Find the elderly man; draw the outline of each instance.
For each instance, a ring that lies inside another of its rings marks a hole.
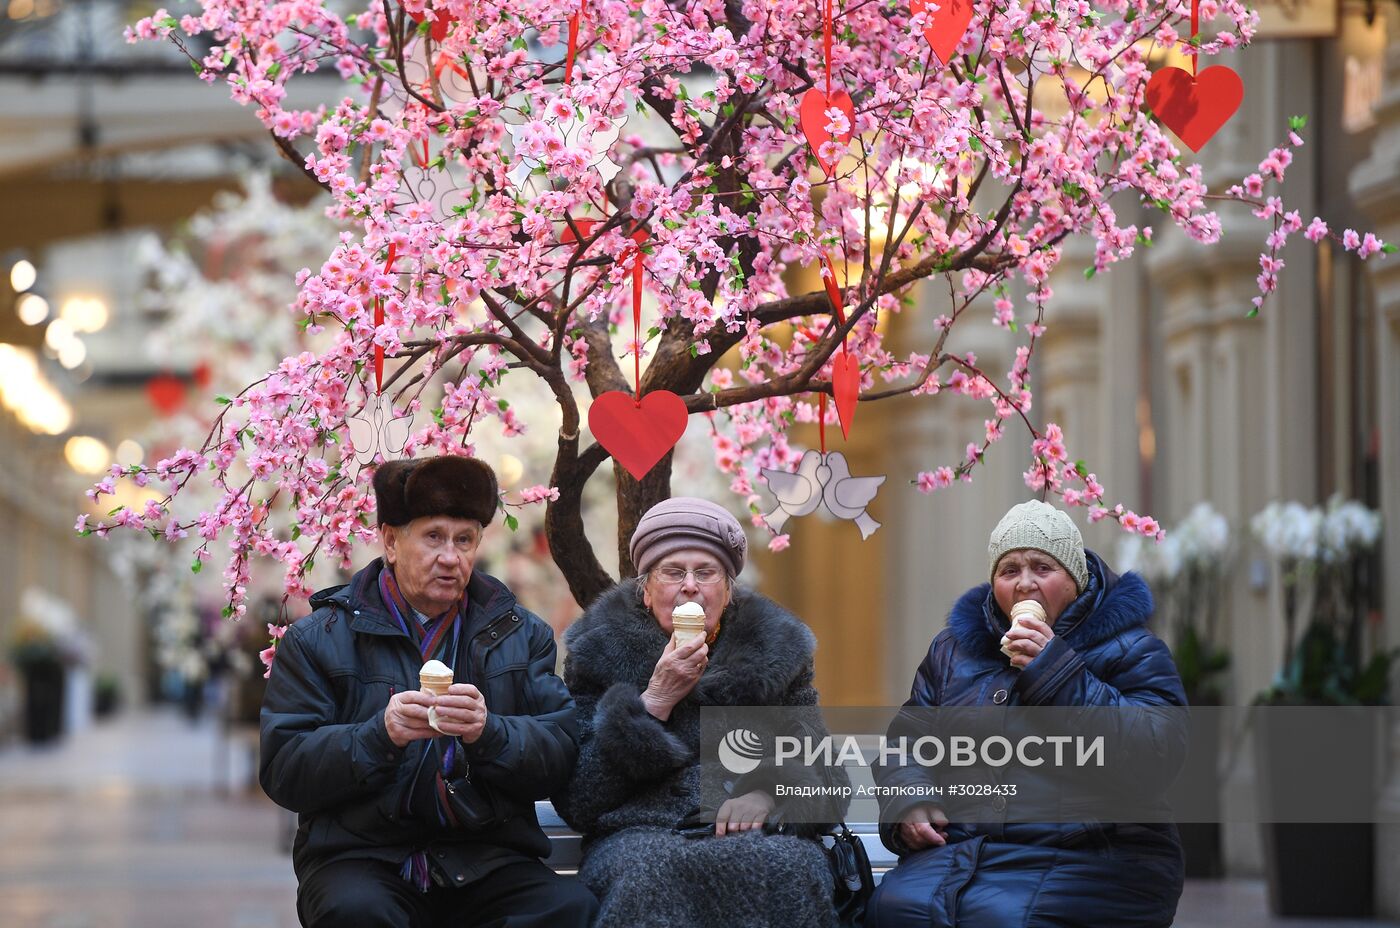
[[[550,850],[532,804],[567,783],[578,752],[574,702],[554,671],[556,651],[550,627],[522,607],[503,583],[473,569],[483,534],[498,509],[497,481],[489,466],[470,458],[448,456],[384,463],[373,477],[384,556],[356,573],[347,585],[318,593],[311,600],[315,612],[292,625],[279,644],[262,711],[260,781],[270,798],[301,815],[293,856],[299,882],[298,911],[304,926],[587,926],[597,902],[579,883],[558,876],[538,859]],[[419,667],[434,659],[453,669],[455,680],[442,696],[419,690]]]

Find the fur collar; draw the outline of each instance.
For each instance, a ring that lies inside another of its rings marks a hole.
[[[799,619],[772,600],[737,586],[732,601],[722,616],[720,629],[707,668],[692,696],[702,705],[776,705],[790,684],[811,666],[816,645],[815,635]],[[600,692],[622,681],[644,690],[669,638],[635,594],[631,581],[613,587],[598,598],[566,633],[565,681],[571,689]]]
[[[1145,581],[1133,571],[1119,578],[1093,551],[1086,551],[1091,580],[1089,586],[1065,611],[1056,624],[1056,634],[1063,636],[1069,645],[1077,650],[1089,649],[1127,630],[1147,624],[1154,611],[1153,597]],[[1005,631],[1006,623],[992,597],[990,583],[983,583],[969,590],[959,598],[949,614],[948,627],[963,647],[975,654],[998,654],[1000,638]]]

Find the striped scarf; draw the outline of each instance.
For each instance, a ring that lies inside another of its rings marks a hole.
[[[392,569],[386,564],[377,577],[381,598],[400,627],[416,645],[424,662],[434,658],[452,668],[457,656],[461,630],[464,625],[469,601],[465,590],[461,602],[422,624],[418,621],[416,612],[403,595]],[[446,796],[445,775],[450,775],[458,758],[458,744],[456,738],[434,738],[421,757],[400,811],[406,816],[422,818],[435,817],[440,825],[457,825]],[[404,861],[400,875],[425,894],[432,884],[426,849],[411,853]],[[425,761],[430,755],[437,759],[433,778],[434,790],[431,796],[416,797]]]

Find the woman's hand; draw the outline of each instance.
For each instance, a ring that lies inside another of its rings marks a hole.
[[[732,835],[761,828],[775,807],[775,798],[763,790],[755,790],[740,796],[728,799],[720,806],[716,817],[715,832],[716,836]]]
[[[1010,655],[1011,666],[1018,669],[1023,669],[1040,654],[1054,636],[1052,628],[1044,621],[1034,618],[1022,618],[1012,626],[1005,636],[1005,646]]]
[[[668,719],[673,708],[692,691],[703,673],[708,661],[708,648],[703,635],[698,635],[677,648],[674,637],[669,640],[666,647],[656,665],[646,690],[641,695],[648,712],[658,719],[664,721]]]
[[[947,842],[947,834],[948,820],[940,807],[924,804],[916,807],[906,814],[898,826],[898,835],[902,843],[912,851],[917,851],[932,847],[944,846]]]

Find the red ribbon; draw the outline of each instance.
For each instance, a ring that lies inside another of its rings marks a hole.
[[[1193,39],[1197,39],[1199,32],[1199,0],[1192,0],[1191,17],[1191,33]],[[1199,45],[1197,44],[1194,49],[1195,53],[1191,56],[1192,70],[1193,81],[1197,74],[1197,69],[1199,54]]]
[[[632,274],[633,281],[634,361],[634,397],[639,408],[641,401],[640,388],[640,353],[641,349],[640,332],[643,280],[643,263],[644,255],[641,249],[641,243],[647,238],[644,230],[637,230],[632,236],[634,243],[631,247],[634,252]]]
[[[824,22],[824,63],[826,72],[825,81],[825,91],[828,99],[830,98],[832,86],[831,81],[831,63],[833,36],[832,0],[823,0],[824,4],[823,10]]]
[[[373,370],[376,384],[376,393],[382,393],[382,380],[384,356],[384,350],[382,345],[376,342],[374,352]],[[384,323],[384,313],[382,299],[376,295],[374,302],[374,323],[376,329]],[[390,243],[384,269],[385,274],[389,273],[396,257],[396,243]]]
[[[566,87],[571,81],[577,46],[580,21],[586,0],[581,0],[579,12],[570,17],[568,22],[569,26],[564,78],[564,83]]]

